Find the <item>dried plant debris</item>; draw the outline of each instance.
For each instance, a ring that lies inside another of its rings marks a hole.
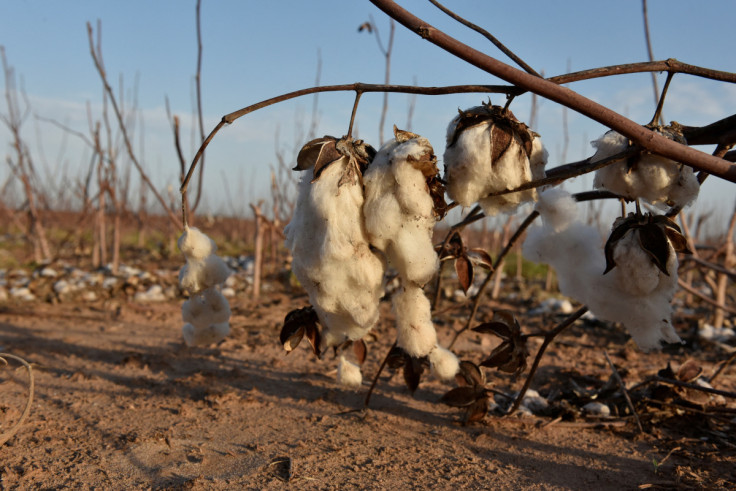
[[[321,346],[321,334],[318,323],[318,318],[315,309],[312,306],[293,310],[286,315],[280,335],[280,340],[287,354],[294,350],[299,344],[305,335],[311,347],[313,352],[318,358],[321,357],[320,344]]]
[[[488,198],[488,194],[514,189],[525,183],[545,177],[544,169],[547,159],[547,154],[538,135],[530,130],[524,123],[519,122],[509,110],[488,104],[461,111],[450,123],[447,130],[446,149],[444,153],[445,177],[449,197],[463,206],[470,206],[477,202],[489,217],[502,212],[514,212],[520,203],[536,200],[537,194],[534,189]]]
[[[478,325],[471,330],[476,332],[495,335],[503,340],[480,365],[491,368],[496,368],[500,371],[518,375],[526,369],[529,353],[527,347],[527,336],[522,334],[520,325],[512,313],[508,311],[501,310],[495,312],[492,321]]]
[[[692,168],[666,158],[646,152],[642,152],[634,156],[607,166],[597,171],[593,187],[606,189],[631,200],[642,199],[656,206],[663,207],[673,206],[684,207],[695,201],[699,192],[699,183]],[[596,162],[613,156],[629,148],[631,144],[627,138],[614,131],[610,131],[591,144],[598,149],[590,161]],[[687,144],[678,125],[674,123],[670,126],[655,126],[652,130],[672,140]]]
[[[672,310],[671,301],[676,290],[678,260],[670,237],[675,237],[674,244],[681,248],[675,229],[659,219],[644,218],[645,235],[644,248],[638,230],[617,231],[610,245],[608,255],[616,266],[606,274],[606,254],[601,244],[599,230],[579,221],[571,196],[563,191],[552,190],[541,194],[537,208],[543,220],[544,225],[530,228],[523,247],[524,257],[551,265],[556,270],[560,292],[587,305],[595,316],[603,320],[622,323],[642,350],[659,348],[661,341],[672,343],[681,341],[671,322]],[[639,221],[631,221],[625,226],[640,229],[634,226]],[[667,244],[660,242],[663,233],[667,238]],[[656,250],[656,261],[652,256],[652,250]],[[658,238],[650,239],[649,234]]]
[[[430,363],[428,357],[420,357],[412,356],[399,346],[394,346],[389,353],[387,360],[387,366],[391,369],[397,370],[401,368],[403,377],[409,391],[413,394],[418,387],[425,369],[429,368]]]
[[[452,235],[444,248],[440,245],[435,247],[440,255],[440,262],[454,260],[456,274],[461,287],[466,295],[474,280],[474,267],[477,266],[489,271],[493,270],[493,264],[491,256],[484,250],[476,248],[469,249],[464,246],[461,235],[456,230]]]
[[[196,228],[187,226],[178,241],[178,247],[187,259],[179,274],[179,284],[182,290],[187,290],[192,295],[182,306],[182,317],[185,323],[182,329],[182,336],[187,346],[200,346],[218,343],[230,334],[230,306],[219,289],[232,272],[220,257],[215,254],[217,248],[213,240]]]
[[[463,422],[465,424],[482,420],[488,412],[491,401],[490,398],[490,393],[486,388],[486,382],[484,374],[478,366],[468,360],[464,360],[459,363],[459,370],[455,377],[458,387],[452,389],[441,397],[440,402],[448,405],[452,407],[464,408]]]

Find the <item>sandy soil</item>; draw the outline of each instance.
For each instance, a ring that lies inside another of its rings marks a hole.
[[[285,312],[306,304],[306,298],[274,292],[257,306],[243,298],[233,301],[233,334],[216,348],[188,349],[180,338],[180,303],[136,304],[128,302],[7,304],[0,307],[0,350],[21,356],[33,364],[36,390],[31,415],[14,438],[0,448],[0,488],[5,489],[582,489],[623,489],[726,488],[736,486],[736,412],[733,399],[719,405],[712,400],[693,409],[662,410],[663,406],[636,399],[645,432],[639,434],[631,416],[596,419],[570,409],[556,414],[502,417],[490,413],[481,423],[462,425],[460,411],[436,402],[451,386],[426,377],[413,397],[405,387],[401,376],[386,370],[379,380],[368,410],[363,409],[364,392],[392,340],[388,308],[380,338],[370,344],[363,388],[358,393],[334,386],[334,359],[316,360],[304,343],[287,357],[277,339]],[[572,404],[564,396],[573,380],[576,387],[601,388],[612,374],[602,352],[606,349],[631,388],[671,362],[675,367],[694,357],[709,375],[728,355],[716,346],[690,344],[653,354],[638,353],[621,330],[578,324],[561,335],[545,357],[533,385],[559,407]],[[28,393],[28,373],[14,363],[0,371],[0,432],[7,430],[19,417]],[[463,358],[479,362],[493,347],[477,333],[463,335],[455,350]],[[488,379],[498,390],[517,391],[522,381],[488,370]],[[732,366],[718,378],[717,389],[736,391],[736,369]],[[440,339],[448,340],[450,325],[440,326]]]

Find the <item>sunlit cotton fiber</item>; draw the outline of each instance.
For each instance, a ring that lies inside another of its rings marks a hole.
[[[669,276],[660,272],[648,257],[631,250],[636,247],[635,236],[630,232],[619,242],[613,252],[617,266],[604,276],[605,264],[602,240],[597,230],[576,221],[576,212],[567,218],[546,216],[546,211],[555,207],[553,201],[540,208],[540,213],[545,222],[543,226],[530,228],[523,249],[524,256],[531,260],[549,264],[556,270],[560,292],[587,305],[594,315],[604,320],[622,323],[640,348],[646,350],[659,348],[661,341],[673,343],[680,340],[671,323],[672,308],[670,303],[677,283],[677,259],[673,249],[666,267]],[[565,194],[558,194],[557,199],[564,203],[562,209],[570,209],[564,206]],[[565,224],[565,227],[555,229],[554,224]]]
[[[360,366],[356,363],[348,358],[345,354],[341,354],[338,359],[337,380],[340,385],[353,388],[359,388],[362,383],[362,376]]]
[[[544,148],[539,137],[534,135],[532,142],[532,151],[529,158],[517,138],[513,138],[507,150],[496,161],[492,160],[493,149],[491,144],[494,132],[498,128],[490,120],[462,131],[453,145],[447,147],[443,157],[448,196],[463,206],[468,207],[478,203],[486,215],[493,216],[500,212],[511,213],[522,203],[536,200],[537,193],[534,189],[493,197],[485,197],[491,193],[514,189],[525,183],[546,177],[544,169],[547,159],[547,152]],[[455,131],[461,116],[456,116],[448,126],[448,146]]]
[[[629,199],[642,199],[658,207],[677,206],[684,207],[695,201],[699,192],[699,184],[692,168],[666,158],[652,154],[643,154],[637,162],[626,159],[616,162],[597,171],[594,180],[594,187],[608,190]],[[614,131],[609,131],[599,139],[591,143],[597,150],[591,161],[596,162],[615,155],[627,149],[629,145],[629,139]]]
[[[193,294],[225,282],[231,272],[228,266],[219,256],[213,254],[201,259],[192,259],[187,261],[187,264],[182,267],[179,274],[179,283],[181,288],[188,291]]]
[[[304,173],[300,182],[297,201],[292,220],[285,229],[286,245],[293,257],[292,270],[306,291],[322,325],[326,331],[323,340],[324,346],[335,346],[347,340],[359,340],[377,323],[379,302],[383,293],[382,284],[385,267],[382,258],[371,250],[366,236],[362,209],[364,200],[362,187],[358,179],[338,185],[348,165],[348,159],[343,157],[324,168],[317,181],[311,182],[314,174],[309,170]]]
[[[205,327],[209,325],[221,323],[229,321],[231,313],[228,301],[225,298],[219,291],[212,287],[198,294],[193,295],[190,299],[184,302],[182,306],[182,317],[184,322],[192,324],[197,327]]]
[[[450,380],[458,373],[459,367],[459,361],[456,355],[449,350],[437,345],[428,355],[431,369],[435,376],[442,380]]]
[[[201,260],[216,252],[216,245],[212,239],[198,229],[194,227],[185,226],[184,231],[178,240],[178,246],[180,250],[185,256],[186,259]]]
[[[406,284],[403,288],[395,293],[393,297],[393,306],[396,314],[397,330],[397,345],[413,357],[425,357],[437,346],[437,337],[431,316],[431,306],[422,289],[412,284]]]
[[[364,208],[366,228],[371,245],[386,253],[390,263],[399,273],[402,279],[422,286],[430,281],[439,268],[439,261],[432,242],[433,229],[436,223],[433,201],[429,193],[425,175],[413,164],[434,151],[426,138],[418,137],[401,143],[391,140],[382,147],[365,173],[364,182],[366,197]]]

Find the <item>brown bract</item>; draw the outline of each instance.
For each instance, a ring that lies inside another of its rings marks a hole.
[[[394,346],[387,357],[387,366],[392,370],[403,369],[403,378],[410,392],[413,394],[417,389],[424,371],[429,368],[429,361],[427,357],[423,357],[419,358],[410,356],[407,352],[398,346]]]
[[[301,171],[313,168],[313,177],[312,182],[316,181],[327,166],[344,158],[348,158],[349,164],[339,185],[362,178],[362,174],[375,155],[375,149],[361,140],[355,140],[348,136],[338,139],[332,136],[326,136],[312,140],[304,145],[297,156],[297,165],[293,170]]]
[[[437,246],[436,249],[440,255],[440,261],[455,260],[455,268],[458,279],[465,294],[473,283],[474,273],[473,265],[481,267],[489,271],[493,270],[493,265],[491,257],[485,250],[476,248],[470,249],[464,246],[461,235],[456,231],[445,246]]]
[[[494,312],[493,321],[476,326],[471,330],[481,333],[492,334],[502,339],[502,343],[493,350],[488,358],[480,363],[481,366],[494,367],[501,371],[518,375],[526,369],[529,354],[526,344],[527,336],[522,334],[520,325],[511,312],[502,310]]]
[[[614,258],[614,249],[618,241],[622,239],[629,231],[638,231],[638,236],[641,247],[651,258],[653,262],[661,272],[668,276],[667,265],[671,252],[670,246],[677,252],[688,254],[692,253],[687,244],[687,239],[682,235],[681,230],[675,222],[663,215],[630,213],[628,217],[621,220],[614,228],[605,245],[604,251],[606,262],[605,274],[612,270],[616,265]]]
[[[488,411],[490,399],[490,395],[485,386],[485,378],[479,367],[470,361],[464,360],[460,362],[460,370],[455,377],[459,387],[452,389],[442,396],[439,401],[452,407],[465,408],[463,423],[473,422],[482,420]]]
[[[313,307],[309,306],[304,308],[293,310],[286,315],[280,335],[280,340],[287,354],[294,350],[299,344],[304,336],[306,335],[314,354],[320,359],[321,354],[320,352],[321,334],[318,324],[318,317]]]

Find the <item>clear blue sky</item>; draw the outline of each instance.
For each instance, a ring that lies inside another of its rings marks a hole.
[[[18,0],[0,2],[0,44],[29,98],[33,112],[87,133],[86,103],[90,103],[95,121],[101,116],[101,85],[90,58],[85,23],[101,21],[103,58],[111,81],[117,89],[121,76],[129,98],[136,83],[140,115],[135,145],[158,187],[177,187],[178,166],[164,108],[165,97],[185,124],[184,145],[188,159],[194,152],[191,130],[196,49],[194,0],[152,0],[102,1]],[[314,84],[318,58],[322,61],[321,84],[384,81],[383,59],[374,36],[356,31],[372,15],[385,42],[389,32],[387,18],[367,1],[226,1],[202,0],[203,67],[202,84],[207,133],[225,113],[267,98]],[[530,65],[549,76],[574,70],[647,60],[640,0],[543,2],[447,1],[445,5],[489,30]],[[247,202],[267,194],[269,165],[276,164],[274,134],[278,130],[287,160],[304,141],[295,139],[309,123],[313,100],[310,96],[260,111],[221,131],[208,151],[205,186],[207,203],[214,211],[247,210]],[[736,72],[732,23],[736,13],[736,3],[731,0],[699,2],[680,0],[649,0],[650,23],[655,59],[674,58],[700,66]],[[397,25],[391,82],[399,84],[439,85],[469,83],[499,83],[496,79],[457,60]],[[685,76],[676,76],[664,116],[688,125],[705,124],[736,112],[736,87]],[[71,181],[77,180],[90,155],[76,138],[31,116],[22,129],[40,169],[61,169]],[[572,84],[571,88],[642,123],[649,121],[654,108],[650,76],[646,73]],[[418,96],[412,130],[430,138],[438,155],[443,153],[445,127],[458,108],[479,104],[482,94],[434,97]],[[449,19],[428,2],[405,1],[400,3],[445,32],[504,61],[509,61],[486,40]],[[353,95],[320,94],[318,135],[346,133]],[[561,107],[548,101],[541,103],[537,128],[550,152],[550,165],[558,165],[562,154]],[[592,152],[589,142],[604,132],[605,127],[569,112],[570,141],[566,161],[579,160]],[[381,95],[365,95],[358,114],[358,134],[376,146]],[[729,214],[735,194],[729,186],[714,179],[705,182],[703,206],[714,207],[717,199],[724,201]],[[409,97],[391,94],[387,133],[393,123],[406,126]],[[514,102],[514,113],[527,120],[531,101],[526,95]],[[3,156],[11,152],[8,133],[0,129]],[[233,203],[224,204],[223,181],[227,180]],[[0,177],[7,175],[7,166],[0,168]],[[589,186],[592,178],[577,185]],[[0,113],[7,111],[3,100]]]

